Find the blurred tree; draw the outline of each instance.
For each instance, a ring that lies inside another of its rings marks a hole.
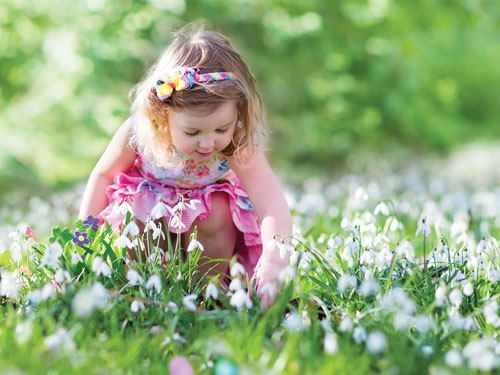
[[[204,19],[208,27],[225,33],[248,61],[256,76],[263,95],[269,125],[273,132],[273,161],[283,168],[327,171],[340,166],[352,154],[402,149],[445,152],[467,140],[499,138],[499,119],[500,50],[499,3],[494,0],[466,0],[451,2],[432,0],[412,1],[368,0],[237,0],[178,0],[124,1],[88,0],[76,2],[68,0],[27,1],[15,0],[0,4],[0,167],[0,194],[9,186],[41,182],[49,186],[86,177],[115,130],[127,116],[129,109],[128,92],[167,45],[171,31],[189,22]],[[21,173],[20,164],[35,177],[12,182],[12,176]]]

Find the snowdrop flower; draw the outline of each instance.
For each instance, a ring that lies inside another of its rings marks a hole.
[[[166,311],[170,310],[171,311],[175,314],[179,311],[178,305],[175,302],[171,301],[167,304],[167,306]]]
[[[376,255],[374,251],[370,249],[366,249],[368,250],[363,251],[361,255],[359,261],[361,265],[365,264],[370,265],[374,264],[376,259]]]
[[[376,294],[378,292],[379,286],[377,282],[373,280],[364,280],[361,284],[359,289],[359,293],[363,296],[367,296]]]
[[[340,293],[344,293],[347,290],[356,288],[357,284],[357,280],[355,276],[347,274],[343,274],[338,280],[337,283],[337,287],[340,292]]]
[[[473,294],[474,290],[472,283],[468,280],[466,280],[463,284],[463,288],[462,290],[464,295],[469,296],[470,296]]]
[[[144,303],[141,301],[135,300],[131,303],[130,308],[130,310],[134,313],[138,313],[140,309],[141,310],[144,310],[145,308]]]
[[[393,320],[393,324],[395,329],[400,331],[408,329],[412,321],[412,317],[406,313],[402,312],[398,312],[394,315]]]
[[[462,294],[460,290],[458,289],[453,289],[449,294],[448,296],[450,303],[457,307],[461,305],[462,303]]]
[[[27,296],[29,301],[35,304],[37,304],[46,300],[50,298],[55,294],[54,289],[54,287],[49,283],[44,285],[44,287],[40,290],[29,291],[28,296]]]
[[[356,343],[359,344],[367,339],[367,333],[365,328],[361,326],[359,326],[355,328],[353,332],[353,338]]]
[[[339,345],[338,344],[337,338],[335,333],[331,332],[326,332],[324,338],[323,343],[324,351],[328,354],[332,355],[336,353],[338,350]]]
[[[117,238],[114,243],[114,246],[122,248],[131,248],[134,246],[133,242],[125,235],[123,234]]]
[[[323,318],[320,323],[322,327],[325,332],[333,332],[332,325],[331,327],[331,323],[328,318]]]
[[[252,306],[252,302],[246,292],[242,289],[241,289],[234,293],[230,299],[230,303],[233,307],[238,308],[245,308],[250,309]]]
[[[385,216],[388,216],[390,213],[389,208],[385,202],[380,202],[376,207],[375,206],[374,215],[378,215],[380,213]]]
[[[374,331],[368,335],[366,343],[367,350],[373,354],[378,354],[382,352],[386,349],[387,345],[387,341],[385,337],[382,333],[378,331]]]
[[[18,298],[20,289],[19,280],[12,275],[11,273],[7,272],[1,272],[0,289],[0,295],[13,298]]]
[[[441,285],[436,288],[435,295],[435,302],[436,306],[440,307],[444,305],[446,301],[446,287],[442,285]]]
[[[60,244],[56,241],[48,247],[45,251],[43,255],[41,264],[39,265],[42,267],[46,265],[52,268],[57,269],[60,267],[58,263],[58,258],[62,255],[63,251],[63,250]]]
[[[272,282],[268,282],[259,288],[259,292],[263,295],[267,294],[270,298],[274,297],[277,293],[277,289],[276,285]]]
[[[22,322],[17,323],[15,330],[15,337],[16,341],[19,345],[23,345],[31,336],[33,329],[33,323],[31,320],[27,320]]]
[[[130,285],[138,285],[142,284],[142,277],[137,271],[133,269],[129,269],[126,276],[128,281],[129,281]]]
[[[470,330],[475,330],[477,327],[477,325],[473,317],[471,316],[469,316],[465,318],[463,324],[463,329],[467,331]]]
[[[161,278],[157,275],[152,275],[148,280],[146,283],[145,287],[149,290],[149,289],[153,288],[159,293],[160,293],[162,289],[162,285]]]
[[[327,243],[327,246],[332,249],[335,249],[341,246],[342,245],[342,241],[341,237],[337,235],[333,238],[330,238]]]
[[[276,250],[279,250],[280,242],[276,239],[274,238],[270,240],[263,246],[263,251],[268,252],[272,252]]]
[[[300,252],[298,251],[293,251],[291,255],[289,260],[289,264],[292,266],[296,265],[298,261],[300,256]]]
[[[172,209],[167,205],[161,201],[159,201],[153,208],[151,212],[151,217],[154,219],[159,219],[166,216],[167,212],[172,213]]]
[[[450,349],[445,355],[445,361],[448,366],[457,368],[461,366],[463,361],[460,352],[454,349]]]
[[[468,358],[468,363],[471,368],[476,369],[483,371],[491,371],[495,364],[495,355],[487,345],[483,338],[479,340],[471,341],[464,347],[463,352],[464,357]]]
[[[498,305],[497,301],[492,300],[494,301],[489,302],[483,309],[483,314],[486,319],[486,323],[493,325],[495,327],[499,327],[500,325],[500,318],[497,313],[498,309]]]
[[[69,352],[74,350],[76,346],[70,334],[66,329],[61,327],[53,334],[45,338],[44,343],[47,348],[51,351],[60,351]]]
[[[205,298],[208,299],[210,298],[216,300],[218,297],[218,291],[217,286],[213,283],[209,283],[206,288],[205,294]],[[232,280],[237,280],[235,279],[234,279]]]
[[[239,275],[240,275],[244,276],[246,273],[245,269],[241,263],[237,262],[236,262],[231,266],[230,273],[231,277],[235,278],[236,277]]]
[[[242,283],[240,279],[238,278],[233,278],[229,286],[229,290],[232,291],[237,291],[243,289]]]
[[[401,256],[403,256],[408,260],[412,262],[414,262],[415,256],[415,251],[413,246],[410,241],[404,240],[400,245],[396,247],[396,253]]]
[[[83,259],[79,254],[75,252],[72,256],[71,259],[72,264],[77,264],[75,263],[82,262],[83,264]]]
[[[192,210],[196,210],[196,204],[201,204],[201,201],[196,199],[190,199],[185,205],[190,209]]]
[[[390,266],[392,261],[393,256],[388,245],[386,243],[378,254],[376,258],[376,261],[378,269],[382,271],[384,269]]]
[[[282,282],[284,282],[288,280],[294,280],[296,276],[296,270],[294,267],[288,266],[281,271],[280,270],[279,279]]]
[[[283,324],[287,330],[292,331],[299,331],[303,328],[303,324],[301,316],[296,312],[289,312],[291,313],[287,313],[284,319]]]
[[[426,238],[431,233],[431,229],[429,225],[427,224],[426,223],[426,217],[425,217],[423,218],[422,218],[418,226],[415,236],[418,236],[421,232]]]
[[[111,270],[109,266],[101,257],[97,256],[94,260],[92,264],[92,271],[96,273],[97,276],[102,275],[105,277],[109,277],[111,274]]]
[[[140,232],[139,228],[135,222],[136,221],[131,221],[123,228],[122,233],[125,237],[126,236],[129,234],[133,237],[137,236]]]
[[[54,280],[58,283],[69,282],[71,282],[71,276],[69,272],[60,268],[60,270],[59,268],[54,276]]]
[[[88,287],[80,289],[73,299],[72,302],[72,310],[75,315],[81,318],[89,317],[95,308],[102,308],[107,304],[108,300],[108,292],[100,282],[96,282],[92,287]]]
[[[414,328],[419,332],[424,333],[430,330],[434,325],[434,321],[429,316],[423,315],[419,315],[415,317],[413,324]]]
[[[348,316],[344,316],[341,321],[340,323],[339,330],[343,332],[348,332],[352,331],[354,323],[353,323],[352,319]]]
[[[430,345],[424,345],[421,349],[423,354],[427,356],[431,355],[434,351],[432,346]]]
[[[122,216],[126,216],[127,213],[134,214],[132,208],[128,202],[125,201],[117,207]]]
[[[196,249],[199,249],[200,251],[204,251],[204,246],[198,241],[193,237],[188,246],[187,251],[187,252],[191,252]]]
[[[186,227],[184,223],[180,220],[179,216],[175,215],[172,215],[169,222],[169,227],[173,229],[181,229]]]
[[[193,311],[197,311],[197,307],[198,309],[196,302],[197,296],[196,294],[192,294],[183,297],[183,304],[188,310]]]

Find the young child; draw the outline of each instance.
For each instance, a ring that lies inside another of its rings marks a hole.
[[[193,27],[186,27],[175,34],[172,43],[135,89],[131,115],[119,128],[92,172],[85,190],[79,216],[82,220],[91,214],[109,222],[116,229],[126,215],[118,208],[125,202],[130,204],[137,220],[145,223],[154,208],[160,201],[172,208],[178,203],[180,193],[185,199],[201,201],[182,213],[181,238],[184,249],[193,230],[197,225],[197,239],[204,247],[203,255],[213,258],[231,259],[235,253],[249,275],[256,278],[258,291],[270,290],[266,284],[272,283],[279,288],[279,274],[287,262],[279,256],[279,251],[262,251],[264,245],[275,237],[284,238],[291,235],[292,227],[291,215],[278,180],[269,165],[263,153],[264,132],[260,98],[252,75],[242,58],[221,34]],[[227,273],[228,262],[218,264],[214,271]],[[165,217],[169,223],[171,213],[165,209]],[[267,298],[266,292],[259,293],[262,297]]]

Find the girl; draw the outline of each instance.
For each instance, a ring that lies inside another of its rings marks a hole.
[[[279,183],[263,153],[264,133],[260,98],[257,92],[254,79],[242,58],[233,48],[225,37],[217,33],[188,26],[176,33],[172,43],[136,88],[131,115],[118,130],[92,172],[85,190],[79,216],[82,220],[90,214],[107,221],[116,229],[126,216],[120,206],[125,202],[131,205],[136,219],[144,223],[156,207],[166,204],[170,209],[177,204],[181,196],[194,202],[182,213],[181,240],[185,249],[193,229],[197,226],[197,239],[204,245],[204,256],[229,259],[236,253],[250,278],[255,275],[258,293],[265,298],[270,285],[278,286],[280,272],[286,264],[286,259],[281,259],[278,251],[262,251],[263,245],[277,236],[284,238],[291,235],[292,226],[291,215]],[[219,263],[213,272],[227,272],[228,263]],[[168,222],[172,211],[165,208],[163,212]]]

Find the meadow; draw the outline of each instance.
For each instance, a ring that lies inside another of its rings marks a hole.
[[[32,197],[31,209],[12,218],[12,209],[1,210],[1,283],[0,366],[2,373],[90,373],[135,374],[147,373],[246,374],[445,374],[496,373],[500,364],[498,285],[500,279],[498,235],[500,202],[493,162],[470,157],[469,151],[441,163],[422,159],[422,164],[398,172],[380,164],[378,171],[370,175],[342,175],[332,179],[310,179],[299,188],[287,188],[287,197],[294,215],[293,247],[277,242],[264,251],[279,251],[290,256],[290,265],[282,274],[284,284],[274,305],[264,310],[241,271],[241,266],[232,260],[229,286],[223,286],[218,279],[207,279],[196,272],[196,262],[204,262],[202,248],[194,240],[184,257],[175,242],[163,250],[157,246],[162,230],[151,221],[146,233],[139,233],[130,212],[120,234],[98,226],[90,219],[73,223],[70,208]],[[62,219],[68,214],[67,223],[46,229],[47,216]],[[128,259],[127,247],[146,259],[138,264]],[[66,192],[66,202],[77,201],[79,190]],[[178,216],[193,203],[187,202],[178,208]],[[168,263],[162,264],[161,257],[166,253]],[[484,167],[480,170],[475,168],[477,161]],[[53,202],[61,202],[59,193]],[[164,227],[176,223],[159,223]]]

